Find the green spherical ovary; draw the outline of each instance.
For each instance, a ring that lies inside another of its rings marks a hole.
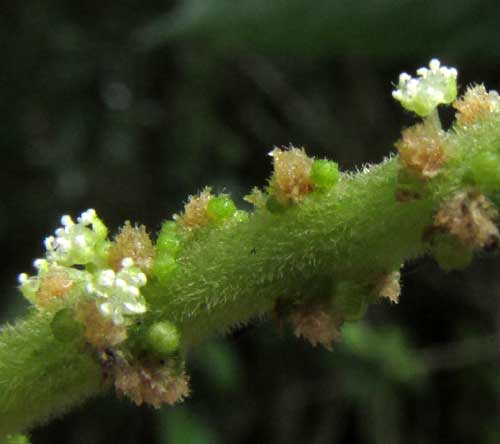
[[[222,220],[227,219],[233,216],[237,209],[235,205],[229,196],[222,195],[214,197],[208,202],[207,209],[207,213],[209,217],[213,220],[218,221]]]
[[[149,329],[147,335],[148,344],[153,351],[161,355],[168,355],[173,353],[178,350],[180,342],[180,335],[178,330],[175,325],[167,321],[164,321],[153,324]]]
[[[156,243],[156,247],[162,252],[168,252],[175,257],[178,252],[180,248],[181,241],[181,237],[177,231],[177,224],[173,221],[168,221],[163,224]]]
[[[172,274],[175,270],[177,266],[175,259],[172,255],[167,252],[163,253],[160,252],[156,258],[153,265],[153,275],[159,279],[160,281],[164,281],[168,279]]]
[[[317,160],[312,163],[310,178],[315,187],[320,188],[326,188],[330,187],[334,185],[338,182],[339,177],[339,173],[338,164],[335,162],[324,160]]]

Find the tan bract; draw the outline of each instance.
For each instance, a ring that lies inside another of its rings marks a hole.
[[[183,228],[190,229],[206,225],[210,222],[210,218],[208,217],[207,210],[208,203],[212,198],[211,189],[207,187],[197,195],[188,197],[190,198],[184,209],[184,214],[174,217]]]
[[[122,265],[122,260],[126,258],[131,258],[135,266],[147,275],[149,275],[152,269],[154,259],[155,251],[152,241],[146,230],[144,225],[132,227],[129,221],[126,221],[120,232],[115,238],[114,242],[109,251],[109,265],[115,271],[119,271]]]
[[[117,365],[115,375],[115,389],[130,398],[135,404],[139,406],[145,403],[158,408],[165,403],[171,405],[181,401],[190,394],[189,385],[189,377],[183,372],[178,374],[170,368],[160,366],[130,365]]]
[[[400,282],[401,275],[399,271],[396,271],[391,273],[384,275],[377,284],[376,291],[379,297],[388,299],[394,303],[398,303],[401,291],[401,287]]]
[[[310,177],[313,159],[307,156],[303,149],[293,148],[286,150],[275,148],[270,154],[274,160],[274,173],[271,185],[277,200],[283,203],[287,203],[290,201],[294,203],[300,202],[305,196],[312,191],[313,187]]]
[[[500,238],[498,229],[496,223],[498,219],[498,213],[491,202],[484,195],[477,193],[472,193],[460,192],[442,205],[434,217],[434,226],[440,229],[443,229],[455,236],[466,246],[475,249],[493,247],[499,244]]]
[[[403,167],[419,177],[425,179],[431,178],[437,175],[446,161],[446,155],[444,145],[445,140],[443,131],[435,127],[432,122],[427,121],[405,129],[402,133],[402,139],[398,141],[395,145],[399,152],[400,160]]]
[[[463,127],[471,125],[479,121],[489,114],[491,113],[500,111],[500,98],[497,91],[487,91],[482,83],[481,85],[469,86],[464,95],[453,103],[453,106],[458,112],[456,116],[456,120],[457,124]]]
[[[127,328],[123,325],[115,325],[111,319],[103,317],[96,306],[94,301],[79,303],[75,308],[75,319],[83,324],[85,328],[84,334],[87,342],[98,349],[102,349],[115,346],[123,342],[127,337]]]
[[[341,334],[338,323],[335,320],[332,315],[328,313],[320,306],[305,306],[298,309],[291,314],[289,318],[293,328],[295,336],[304,338],[314,346],[320,344],[331,351],[334,341],[340,339]]]

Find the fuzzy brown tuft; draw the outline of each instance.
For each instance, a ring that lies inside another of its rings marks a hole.
[[[73,286],[73,281],[67,272],[56,268],[49,270],[47,274],[40,279],[39,289],[36,294],[36,302],[38,306],[46,308],[52,303],[65,297],[71,290]]]
[[[451,234],[457,238],[466,246],[472,249],[476,249],[485,248],[489,249],[496,248],[500,242],[500,237],[497,225],[498,217],[498,212],[490,201],[483,195],[479,193],[465,192],[460,192],[442,205],[435,215],[434,220],[434,226]]]
[[[472,125],[482,119],[487,115],[493,112],[500,111],[500,98],[498,92],[494,91],[487,91],[482,83],[481,85],[470,86],[462,97],[456,100],[453,104],[453,106],[458,112],[456,116],[456,121],[458,125],[464,127]]]
[[[82,302],[77,305],[75,309],[75,319],[82,323],[85,327],[85,337],[89,344],[99,349],[103,349],[115,346],[123,342],[127,337],[127,331],[125,326],[121,325],[116,325],[109,319],[104,318],[99,312],[94,302]]]
[[[444,145],[444,132],[436,128],[432,122],[427,121],[405,129],[402,133],[402,139],[398,141],[395,145],[399,152],[401,165],[410,172],[419,177],[425,179],[431,178],[437,175],[446,161],[446,155]]]
[[[295,336],[304,338],[314,346],[320,344],[329,350],[331,350],[334,342],[340,338],[341,334],[338,323],[331,314],[327,312],[320,306],[305,306],[298,309],[291,314],[289,319],[293,327]]]
[[[153,406],[158,409],[164,404],[172,405],[181,401],[190,394],[189,385],[189,378],[184,372],[177,374],[173,369],[163,366],[127,365],[117,365],[115,373],[115,388],[120,392],[130,398],[135,404],[139,406],[145,403]]]
[[[207,211],[208,202],[214,197],[212,196],[211,189],[207,187],[197,195],[188,197],[190,198],[184,209],[184,214],[176,217],[176,219],[182,227],[190,230],[191,229],[206,225],[211,222],[208,216]]]
[[[302,200],[306,195],[312,191],[313,185],[310,178],[313,159],[307,156],[303,149],[293,148],[286,150],[275,148],[271,154],[274,160],[274,171],[272,187],[277,200],[283,203],[291,202],[296,203]]]
[[[401,288],[400,281],[401,275],[399,271],[393,272],[382,276],[378,282],[376,288],[376,292],[379,297],[388,299],[392,302],[397,304],[399,301],[399,297],[401,292]]]
[[[134,265],[140,269],[147,275],[151,272],[153,264],[155,252],[153,244],[148,234],[144,225],[132,227],[128,220],[121,229],[119,234],[115,238],[114,242],[110,249],[109,256],[109,263],[112,269],[118,271],[121,267],[122,260],[126,258],[130,258],[134,260]]]

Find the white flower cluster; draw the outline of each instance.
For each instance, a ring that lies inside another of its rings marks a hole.
[[[102,315],[112,319],[115,324],[122,324],[124,321],[124,315],[140,314],[146,311],[145,301],[140,292],[139,288],[145,285],[147,281],[145,274],[135,267],[132,258],[126,258],[122,260],[122,268],[116,273],[110,269],[102,270],[93,275],[91,281],[87,282],[86,287],[87,293],[96,297],[98,307]]]
[[[101,314],[105,317],[112,319],[115,324],[123,324],[125,320],[124,316],[144,313],[146,309],[145,301],[139,290],[147,281],[145,274],[139,268],[135,267],[132,258],[126,258],[122,260],[122,267],[118,272],[108,269],[108,252],[110,243],[107,239],[108,230],[92,208],[80,214],[76,224],[69,215],[62,216],[61,221],[62,226],[55,231],[55,236],[50,236],[45,239],[46,258],[35,260],[33,265],[37,270],[37,276],[29,276],[25,273],[19,274],[18,279],[22,294],[29,300],[39,306],[40,301],[36,301],[43,281],[51,274],[63,272],[70,279],[72,292],[76,295],[86,294],[94,298]],[[73,265],[83,265],[87,267],[81,271]]]
[[[418,78],[413,78],[408,74],[404,72],[400,74],[399,81],[397,89],[392,92],[392,96],[401,103],[404,108],[414,112],[422,117],[428,116],[439,104],[449,104],[455,100],[457,96],[457,70],[454,68],[449,68],[441,65],[439,59],[432,59],[429,64],[429,68],[424,67],[417,70]]]
[[[107,229],[103,223],[97,216],[95,210],[89,209],[81,214],[76,224],[69,215],[62,216],[61,221],[62,227],[57,229],[54,236],[50,236],[45,239],[45,245],[47,252],[47,259],[52,262],[62,265],[71,266],[76,264],[99,263],[99,258],[102,254],[101,247],[105,242],[107,235]]]

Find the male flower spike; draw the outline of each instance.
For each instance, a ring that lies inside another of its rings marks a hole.
[[[415,113],[421,117],[425,117],[429,115],[441,104],[450,104],[457,98],[457,70],[454,68],[449,68],[441,65],[439,59],[432,59],[429,64],[429,68],[423,67],[417,70],[418,78],[414,78],[404,72],[400,74],[397,89],[392,92],[393,98],[399,101],[404,108]]]

